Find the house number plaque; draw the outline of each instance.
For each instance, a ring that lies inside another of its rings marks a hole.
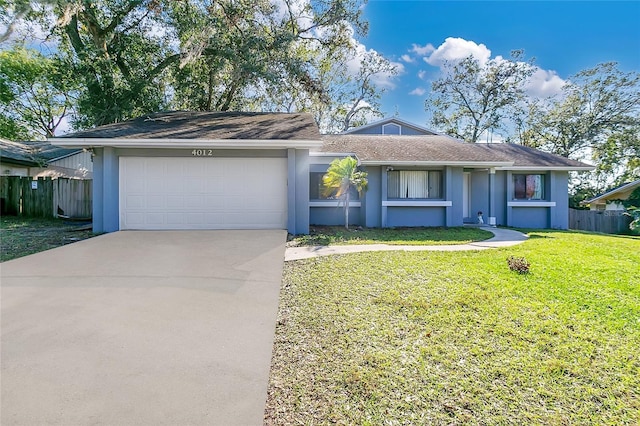
[[[212,157],[213,155],[213,150],[211,149],[193,149],[191,152],[192,156],[201,157]]]

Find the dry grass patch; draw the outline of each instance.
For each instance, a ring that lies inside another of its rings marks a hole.
[[[0,220],[0,262],[17,258],[43,251],[89,238],[94,235],[89,224],[68,222],[58,219],[46,219],[26,218],[11,216],[3,216]]]

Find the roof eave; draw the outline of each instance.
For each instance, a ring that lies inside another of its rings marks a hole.
[[[157,139],[128,139],[106,138],[53,138],[49,140],[52,145],[68,148],[90,148],[103,147],[126,148],[165,148],[174,149],[197,148],[251,149],[284,149],[288,148],[303,149],[322,148],[322,140],[292,140],[270,139],[179,139],[175,138]]]
[[[15,159],[7,157],[0,157],[0,162],[6,164],[14,165],[17,166],[34,167],[38,167],[39,165],[37,162],[26,160]]]
[[[632,187],[639,184],[640,180],[636,180],[620,187],[616,189],[605,193],[592,199],[582,201],[581,204],[585,204],[596,203],[600,201],[606,201],[611,199],[611,197],[621,192],[625,192]]]
[[[362,160],[362,165],[377,166],[445,166],[468,167],[495,167],[495,168],[508,166],[514,164],[511,162],[498,162],[492,161],[488,162],[478,161],[407,161],[385,160]]]
[[[78,148],[78,149],[73,151],[73,152],[60,156],[46,160],[48,164],[49,163],[61,160],[78,154],[82,152],[82,148]]]
[[[497,167],[496,170],[513,171],[591,171],[596,168],[593,166],[507,166],[505,167]]]

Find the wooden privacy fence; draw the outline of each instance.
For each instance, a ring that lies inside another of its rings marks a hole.
[[[75,179],[61,178],[54,179],[48,178],[39,178],[34,181],[31,177],[9,176],[0,176],[0,187],[1,213],[9,215],[20,215],[30,217],[56,217],[60,215],[78,218],[88,218],[92,216],[92,181]]]
[[[570,229],[613,234],[629,233],[629,225],[632,221],[631,217],[625,215],[623,211],[603,211],[585,210],[569,209],[569,227]]]

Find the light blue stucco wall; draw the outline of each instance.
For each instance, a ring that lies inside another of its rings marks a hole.
[[[553,177],[551,190],[554,195],[554,200],[556,204],[552,211],[550,227],[556,229],[568,229],[569,225],[569,207],[568,184],[568,172],[564,171],[555,171],[551,173],[552,179]]]
[[[297,150],[289,149],[289,161],[291,161],[292,155],[292,151],[295,151],[295,177],[293,183],[290,176],[288,185],[295,184],[295,212],[288,213],[295,215],[295,228],[289,228],[288,231],[293,234],[309,234],[309,150]]]
[[[446,207],[387,207],[387,227],[401,227],[408,226],[431,227],[439,227],[446,226]]]
[[[335,202],[325,207],[309,207],[310,217],[309,221],[310,225],[325,225],[340,226],[344,225],[344,207],[342,203],[339,206],[337,202]],[[360,207],[349,207],[349,225],[361,225]]]
[[[475,221],[477,218],[477,213],[481,211],[486,224],[488,220],[489,200],[488,196],[489,186],[488,170],[475,170],[471,172],[470,203],[470,207],[469,207],[471,218]]]
[[[119,157],[124,156],[151,157],[192,157],[191,148],[179,149],[147,149],[113,148],[95,148],[93,183],[93,232],[113,232],[119,230]],[[287,227],[289,232],[293,234],[304,234],[309,232],[309,151],[295,149],[285,150],[281,149],[261,150],[233,150],[215,149],[212,154],[217,157],[288,158],[287,166],[288,186],[288,213]]]
[[[459,167],[446,167],[445,180],[447,199],[453,203],[447,209],[447,213],[446,226],[463,226],[463,168]]]
[[[119,161],[114,148],[95,148],[93,179],[93,231],[97,233],[108,232],[113,232],[119,230]]]
[[[510,226],[520,228],[549,228],[549,208],[545,207],[512,207],[512,221]]]
[[[104,206],[104,169],[103,162],[104,156],[102,147],[94,149],[93,167],[92,194],[93,198],[92,203],[93,232],[98,233],[104,232],[104,214],[103,210]]]
[[[506,208],[507,204],[506,179],[507,174],[503,171],[497,171],[495,175],[495,185],[494,183],[495,198],[494,217],[496,217],[496,224],[500,226],[506,226]]]
[[[381,226],[381,214],[382,192],[382,178],[381,167],[375,167],[371,166],[366,168],[368,175],[368,190],[365,196],[364,205],[362,210],[365,216],[364,224],[367,227],[377,228]]]

